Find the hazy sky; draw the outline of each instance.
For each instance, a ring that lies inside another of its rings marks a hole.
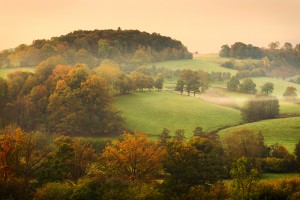
[[[85,30],[104,29],[116,29],[120,27],[123,29],[136,29],[149,32],[156,32],[173,38],[182,41],[188,48],[192,52],[197,51],[203,53],[218,52],[222,44],[231,44],[237,41],[253,44],[262,47],[273,41],[278,41],[282,44],[287,41],[293,44],[300,43],[300,0],[171,0],[150,0],[146,1],[140,0],[22,0],[0,0],[0,50],[15,47],[21,43],[30,44],[35,39],[49,39],[54,36],[60,36],[79,29]]]

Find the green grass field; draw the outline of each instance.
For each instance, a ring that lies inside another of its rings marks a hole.
[[[266,145],[271,145],[277,143],[284,145],[290,152],[294,152],[295,145],[300,139],[300,117],[292,117],[294,118],[289,118],[277,119],[267,120],[251,123],[246,124],[226,129],[219,131],[219,135],[222,137],[228,134],[233,131],[237,130],[241,128],[248,128],[253,130],[257,132],[261,131],[264,136]]]
[[[19,70],[23,71],[27,71],[34,72],[34,69],[36,68],[28,67],[23,67],[21,68],[13,68],[9,69],[3,68],[0,69],[0,77],[6,79],[7,79],[7,75],[12,72]]]
[[[218,72],[229,72],[233,75],[234,75],[238,72],[235,70],[229,69],[222,67],[219,65],[226,61],[230,59],[226,58],[221,58],[216,55],[215,55],[213,56],[196,57],[192,59],[180,60],[176,60],[160,62],[155,63],[156,68],[161,68],[163,67],[167,69],[174,70],[190,69],[193,70],[200,70],[200,69],[207,72],[213,72],[211,71]],[[152,65],[152,64],[148,66],[149,67],[153,66]]]
[[[262,179],[265,180],[269,180],[284,179],[295,178],[299,178],[300,176],[300,174],[298,173],[265,173],[264,175],[263,173]]]
[[[184,129],[187,137],[191,137],[193,133],[191,132],[198,126],[202,127],[206,130],[213,130],[228,125],[234,125],[241,122],[240,112],[234,109],[220,106],[210,103],[204,101],[199,98],[197,98],[186,96],[182,96],[178,93],[164,92],[139,92],[131,95],[118,97],[116,99],[116,105],[123,113],[128,127],[133,130],[137,130],[148,133],[152,136],[160,134],[165,127],[173,131],[180,129]]]
[[[272,94],[273,95],[279,97],[277,98],[282,98],[283,96],[283,94],[288,86],[292,86],[296,88],[299,94],[300,92],[300,85],[298,84],[292,83],[285,80],[268,77],[255,77],[257,78],[252,78],[252,79],[256,84],[257,85],[256,88],[259,92],[260,90],[262,85],[267,82],[270,82],[274,84],[274,90]]]

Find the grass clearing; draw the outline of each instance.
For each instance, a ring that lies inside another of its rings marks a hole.
[[[116,105],[123,113],[128,127],[133,130],[138,130],[150,134],[150,136],[154,137],[160,134],[164,128],[168,128],[173,132],[178,129],[184,129],[187,137],[191,137],[193,133],[192,132],[198,125],[206,130],[214,130],[222,126],[239,124],[241,120],[240,112],[234,109],[220,106],[210,103],[204,101],[199,98],[197,98],[181,95],[177,93],[165,92],[153,92],[139,92],[131,95],[118,97],[116,99]]]
[[[7,76],[8,74],[18,70],[23,71],[25,71],[34,72],[35,68],[31,67],[23,67],[21,68],[8,68],[10,69],[5,68],[1,68],[0,71],[0,77],[6,79],[7,79]]]
[[[176,60],[166,61],[154,63],[157,68],[161,68],[163,67],[167,69],[174,70],[190,69],[193,70],[200,70],[200,69],[206,72],[213,72],[211,71],[218,72],[229,72],[233,75],[237,74],[237,70],[230,69],[222,67],[219,65],[226,61],[230,59],[226,58],[222,58],[213,56],[204,56],[202,57],[196,57],[192,59],[180,60]],[[147,67],[150,67],[154,64],[152,64]]]
[[[277,143],[284,145],[291,153],[294,151],[295,145],[299,140],[300,138],[300,117],[294,117],[292,118],[287,118],[277,119],[265,120],[257,122],[250,123],[242,125],[229,128],[219,131],[219,135],[222,137],[236,130],[243,128],[248,128],[253,130],[257,132],[261,131],[265,139],[265,144],[270,145]]]
[[[273,83],[274,85],[274,90],[272,94],[273,95],[279,97],[277,98],[282,98],[283,96],[283,94],[288,86],[292,86],[296,88],[298,93],[300,92],[300,85],[298,84],[292,83],[285,80],[275,78],[267,77],[254,77],[256,78],[252,78],[252,79],[257,86],[256,85],[256,89],[260,92],[261,87],[264,83],[269,82]]]
[[[214,93],[215,96],[219,96],[220,97],[219,101],[224,101],[229,100],[240,108],[242,108],[243,107],[245,102],[247,99],[251,99],[255,97],[255,95],[242,93],[237,92],[233,92],[227,91],[227,89],[223,87],[220,87],[220,85],[216,86],[217,85],[213,85],[206,93],[199,95],[201,96],[205,95],[208,93]],[[300,114],[300,104],[295,103],[287,101],[277,96],[278,100],[279,98],[279,103],[280,107],[279,110],[280,114]]]
[[[300,177],[300,173],[265,173],[264,175],[263,173],[262,179],[265,180],[270,180],[281,179],[294,178],[298,178]]]

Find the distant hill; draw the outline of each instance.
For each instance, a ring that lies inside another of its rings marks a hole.
[[[49,40],[35,40],[29,45],[22,44],[12,50],[5,50],[0,53],[0,67],[4,68],[23,67],[34,67],[43,61],[53,57],[61,62],[61,64],[69,64],[73,65],[77,63],[85,63],[91,68],[98,66],[102,59],[111,59],[126,67],[127,66],[133,67],[153,62],[169,60],[184,59],[191,59],[192,55],[183,44],[179,41],[166,36],[162,36],[157,33],[149,33],[136,30],[121,30],[120,28],[117,30],[95,30],[91,31],[85,30],[80,30],[72,32],[68,34],[57,37],[53,37]]]

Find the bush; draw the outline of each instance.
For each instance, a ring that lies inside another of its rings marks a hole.
[[[266,96],[257,96],[253,99],[247,100],[244,105],[244,106],[241,110],[241,114],[243,117],[245,121],[250,122],[257,121],[265,119],[269,119],[273,118],[277,115],[279,114],[279,102],[277,98],[276,97]]]
[[[25,193],[23,186],[21,182],[9,181],[0,181],[0,199],[3,199],[7,200],[11,199],[16,200],[20,199],[21,200],[29,199],[29,195]]]
[[[269,181],[265,181],[260,183],[257,190],[258,198],[258,199],[271,200],[275,200],[288,199],[290,200],[299,199],[300,191],[300,181],[299,177],[294,179],[289,179],[291,180],[284,179]]]
[[[89,185],[81,185],[79,186],[75,189],[74,189],[73,193],[70,198],[72,200],[92,200],[96,199],[94,193],[90,187],[87,186]]]
[[[34,195],[34,199],[37,200],[54,200],[52,199],[59,200],[64,200],[69,199],[73,191],[73,189],[72,184],[67,182],[59,183],[55,183],[51,182],[53,183],[48,183],[46,184],[42,187],[38,189],[37,190]]]
[[[221,66],[226,68],[233,69],[234,67],[234,62],[228,61],[227,61],[223,63],[222,62]]]
[[[280,173],[287,172],[286,161],[284,159],[271,157],[267,157],[259,160],[261,168],[263,171],[264,172]]]

